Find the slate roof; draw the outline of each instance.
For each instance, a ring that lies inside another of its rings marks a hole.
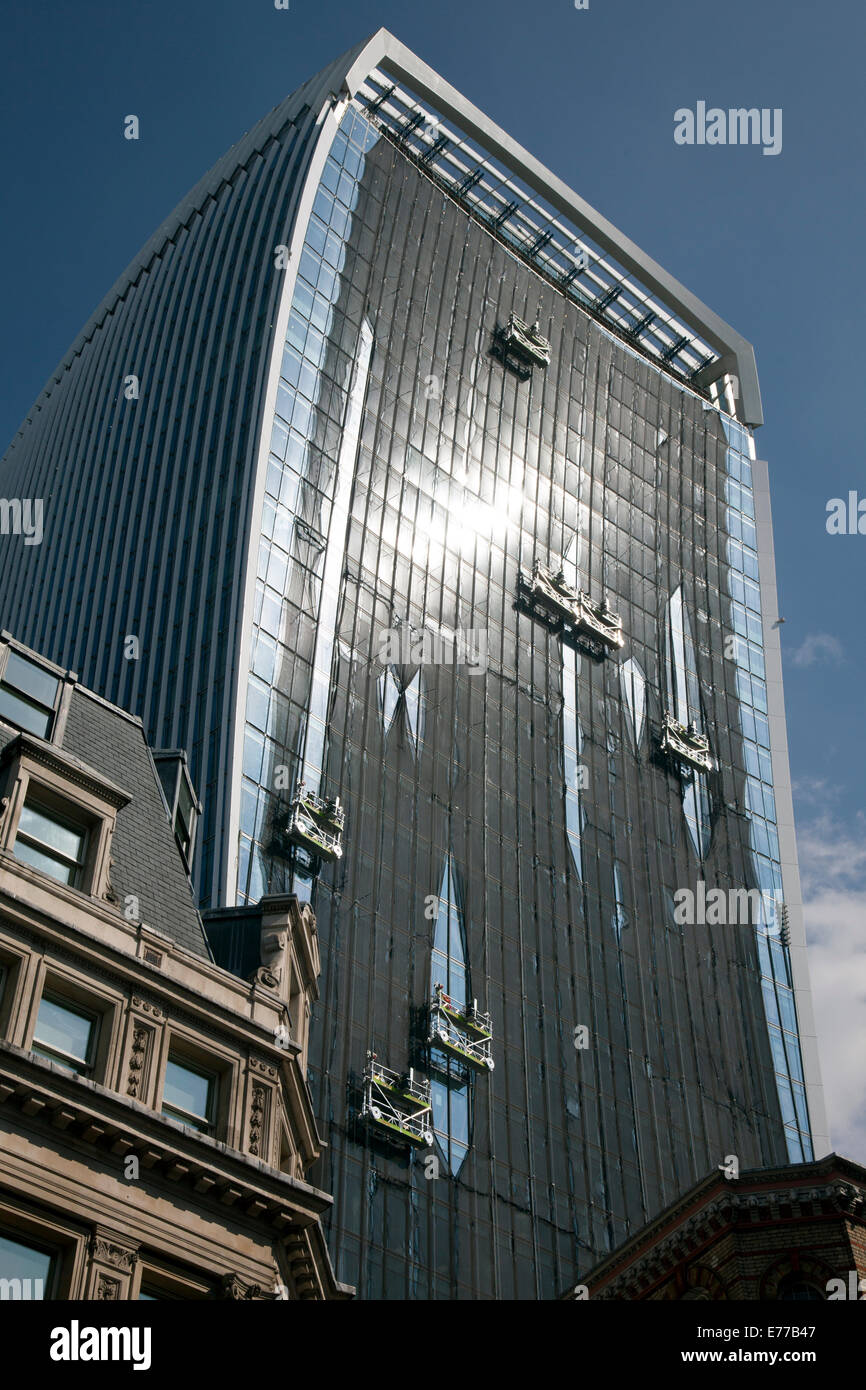
[[[53,746],[59,747],[130,794],[131,802],[118,812],[112,847],[111,884],[121,904],[129,893],[138,897],[140,920],[201,958],[212,959],[187,872],[175,839],[155,766],[143,732],[141,721],[76,684],[72,692],[65,730]],[[0,751],[17,736],[18,730],[0,722]]]

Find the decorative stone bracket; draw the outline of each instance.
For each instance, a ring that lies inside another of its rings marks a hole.
[[[115,1233],[97,1227],[91,1235],[88,1244],[88,1268],[85,1297],[92,1300],[109,1300],[122,1301],[130,1299],[132,1282],[138,1258],[138,1247]]]

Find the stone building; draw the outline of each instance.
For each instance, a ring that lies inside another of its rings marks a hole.
[[[75,675],[48,662],[0,633],[0,1297],[64,1299],[339,1299],[351,1295],[334,1277],[319,1221],[332,1199],[304,1179],[322,1149],[306,1081],[308,1022],[320,967],[313,911],[290,896],[265,898],[253,909],[220,912],[213,934],[245,966],[244,978],[217,963],[194,903],[187,867],[194,843],[198,806],[181,753],[150,754],[139,721],[82,687]]]
[[[720,1172],[713,1173],[586,1275],[582,1284],[570,1289],[565,1299],[618,1300],[801,1301],[866,1299],[866,1168],[832,1153],[818,1161],[767,1170],[742,1172],[737,1180],[729,1180]]]

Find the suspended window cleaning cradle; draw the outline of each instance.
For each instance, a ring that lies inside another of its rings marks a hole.
[[[407,1073],[401,1073],[381,1066],[374,1052],[368,1052],[364,1078],[364,1097],[360,1114],[361,1121],[381,1137],[400,1147],[428,1147],[433,1144],[432,1115],[429,1080],[418,1076],[411,1067]]]
[[[587,592],[571,588],[566,581],[563,570],[554,572],[535,560],[531,572],[521,569],[519,579],[520,597],[527,610],[561,635],[574,637],[581,645],[587,646],[597,655],[620,650],[624,645],[621,617],[608,606],[606,600],[596,604]]]
[[[712,771],[714,765],[709,750],[709,743],[706,736],[698,732],[697,726],[693,723],[685,726],[677,721],[670,712],[664,712],[660,745],[662,753],[678,766],[683,776],[689,779],[695,775]]]
[[[338,798],[325,799],[307,791],[301,782],[290,804],[284,833],[289,842],[299,846],[318,858],[331,861],[338,859],[342,856],[342,836],[344,824],[344,812]]]
[[[530,326],[515,315],[511,314],[506,325],[497,329],[494,336],[497,353],[505,365],[515,371],[521,378],[526,379],[535,367],[546,369],[550,361],[550,342],[540,334],[538,322]]]
[[[481,1014],[474,999],[470,1005],[458,1004],[447,995],[441,985],[437,985],[431,1002],[429,1040],[432,1048],[476,1071],[491,1071],[495,1068],[492,1053],[492,1026],[490,1014]],[[432,1060],[435,1065],[435,1055]]]

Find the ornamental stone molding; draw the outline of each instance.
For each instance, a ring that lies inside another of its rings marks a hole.
[[[245,1282],[235,1273],[230,1273],[222,1276],[220,1283],[220,1289],[216,1297],[225,1300],[253,1300],[262,1298],[262,1288],[257,1284]]]
[[[127,1090],[127,1094],[136,1099],[140,1098],[140,1094],[143,1078],[143,1071],[147,1055],[150,1034],[150,1030],[139,1024],[135,1024],[133,1031],[133,1036],[130,1054]]]
[[[684,1217],[679,1225],[654,1241],[651,1226],[644,1235],[645,1250],[630,1261],[624,1251],[620,1256],[624,1267],[593,1293],[590,1273],[590,1297],[599,1300],[622,1299],[660,1283],[674,1272],[709,1241],[728,1230],[783,1226],[804,1221],[830,1210],[842,1217],[862,1219],[866,1216],[866,1193],[853,1182],[835,1177],[829,1181],[812,1187],[774,1186],[758,1192],[733,1190],[718,1194],[699,1210]],[[816,1273],[810,1277],[823,1286],[833,1273],[816,1262]],[[683,1202],[673,1208],[667,1219],[676,1221],[677,1208],[683,1209]],[[795,1272],[793,1266],[779,1273],[776,1286],[787,1273]],[[807,1259],[804,1254],[800,1268],[804,1273]],[[711,1297],[725,1297],[724,1292]]]
[[[834,1277],[835,1271],[823,1262],[806,1253],[801,1254],[797,1252],[796,1256],[785,1256],[775,1261],[762,1277],[759,1296],[762,1301],[776,1301],[781,1282],[792,1275],[806,1283],[811,1283],[822,1289],[826,1288],[828,1281]]]
[[[162,1007],[151,1000],[139,995],[133,995],[131,999],[132,1005],[151,1015],[156,1020],[165,1020],[166,1015]]]
[[[266,1103],[266,1093],[263,1085],[257,1083],[252,1086],[252,1094],[249,1124],[249,1152],[256,1156],[260,1156],[263,1138]]]
[[[133,798],[130,794],[76,758],[62,751],[59,747],[22,732],[5,747],[0,754],[0,767],[19,761],[24,761],[44,768],[100,800],[116,811],[125,808]]]
[[[249,1058],[249,1066],[251,1071],[258,1071],[263,1075],[275,1080],[278,1074],[278,1069],[270,1061],[253,1056]]]
[[[107,1264],[118,1270],[128,1273],[132,1273],[138,1258],[138,1252],[136,1247],[119,1244],[99,1234],[93,1234],[90,1238],[90,1256],[92,1260]]]

